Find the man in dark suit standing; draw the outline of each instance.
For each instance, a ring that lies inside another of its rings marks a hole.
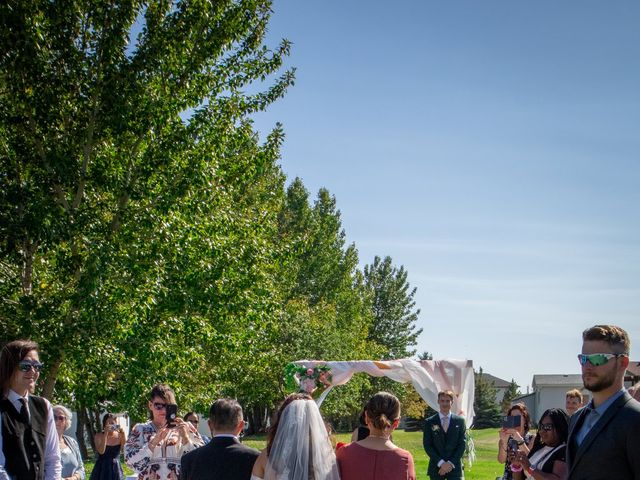
[[[243,429],[245,424],[241,407],[235,399],[218,399],[210,408],[208,424],[213,437],[209,443],[184,455],[181,460],[181,479],[186,480],[250,480],[253,465],[259,454],[258,450],[242,445],[237,437]]]
[[[583,331],[583,341],[582,352],[578,357],[581,365],[584,387],[592,392],[592,401],[571,417],[567,448],[568,480],[640,480],[640,404],[626,392],[623,385],[625,372],[629,363],[630,342],[626,331],[616,326],[608,325],[598,325]]]
[[[440,412],[428,418],[425,422],[423,438],[423,446],[429,458],[428,474],[431,480],[454,479],[464,479],[462,460],[466,445],[466,430],[464,418],[450,412],[454,397],[454,393],[450,391],[441,391],[438,395],[438,403]]]

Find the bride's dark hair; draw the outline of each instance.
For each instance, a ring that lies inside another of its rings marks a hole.
[[[285,408],[291,403],[296,400],[308,400],[313,401],[312,397],[308,394],[303,392],[298,393],[294,393],[287,396],[278,409],[276,417],[272,425],[269,429],[267,437],[267,455],[271,454],[270,453],[272,444],[277,432],[280,419]]]

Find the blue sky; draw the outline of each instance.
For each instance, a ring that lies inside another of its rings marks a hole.
[[[286,134],[281,165],[290,180],[299,175],[313,195],[323,186],[335,195],[349,242],[356,242],[362,265],[387,254],[408,270],[410,283],[417,288],[416,302],[421,310],[419,351],[428,350],[437,358],[470,358],[487,372],[507,380],[514,378],[524,391],[535,373],[579,373],[580,332],[597,323],[615,323],[626,329],[632,337],[632,359],[640,360],[640,107],[640,3],[636,1],[433,1],[338,1],[276,0],[267,42],[274,48],[281,37],[294,43],[289,65],[298,67],[296,85],[266,112],[256,116],[256,127],[263,135],[278,121],[283,123]]]

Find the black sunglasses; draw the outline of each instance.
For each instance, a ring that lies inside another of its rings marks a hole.
[[[154,409],[159,411],[165,409],[166,409],[166,404],[164,403],[157,402],[153,402],[153,405]]]
[[[23,372],[28,372],[32,369],[33,369],[37,372],[41,372],[44,367],[43,363],[38,362],[24,361],[20,361],[18,365],[18,368]]]
[[[545,423],[540,423],[538,426],[538,430],[549,431],[553,430],[554,429],[554,425],[552,423],[548,423],[544,424]]]

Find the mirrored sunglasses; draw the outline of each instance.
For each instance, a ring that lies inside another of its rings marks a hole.
[[[554,427],[552,423],[548,423],[544,424],[542,423],[538,425],[538,430],[549,431],[551,431]]]
[[[153,405],[154,409],[159,411],[164,409],[166,408],[166,404],[165,403],[157,402],[153,402]]]
[[[606,364],[611,358],[615,358],[627,355],[623,354],[598,353],[594,354],[578,354],[578,360],[582,366],[586,365],[587,361],[593,366],[600,366]]]
[[[25,361],[21,361],[18,365],[20,371],[24,372],[28,372],[32,369],[33,369],[37,372],[41,372],[44,367],[43,363],[37,362]]]

